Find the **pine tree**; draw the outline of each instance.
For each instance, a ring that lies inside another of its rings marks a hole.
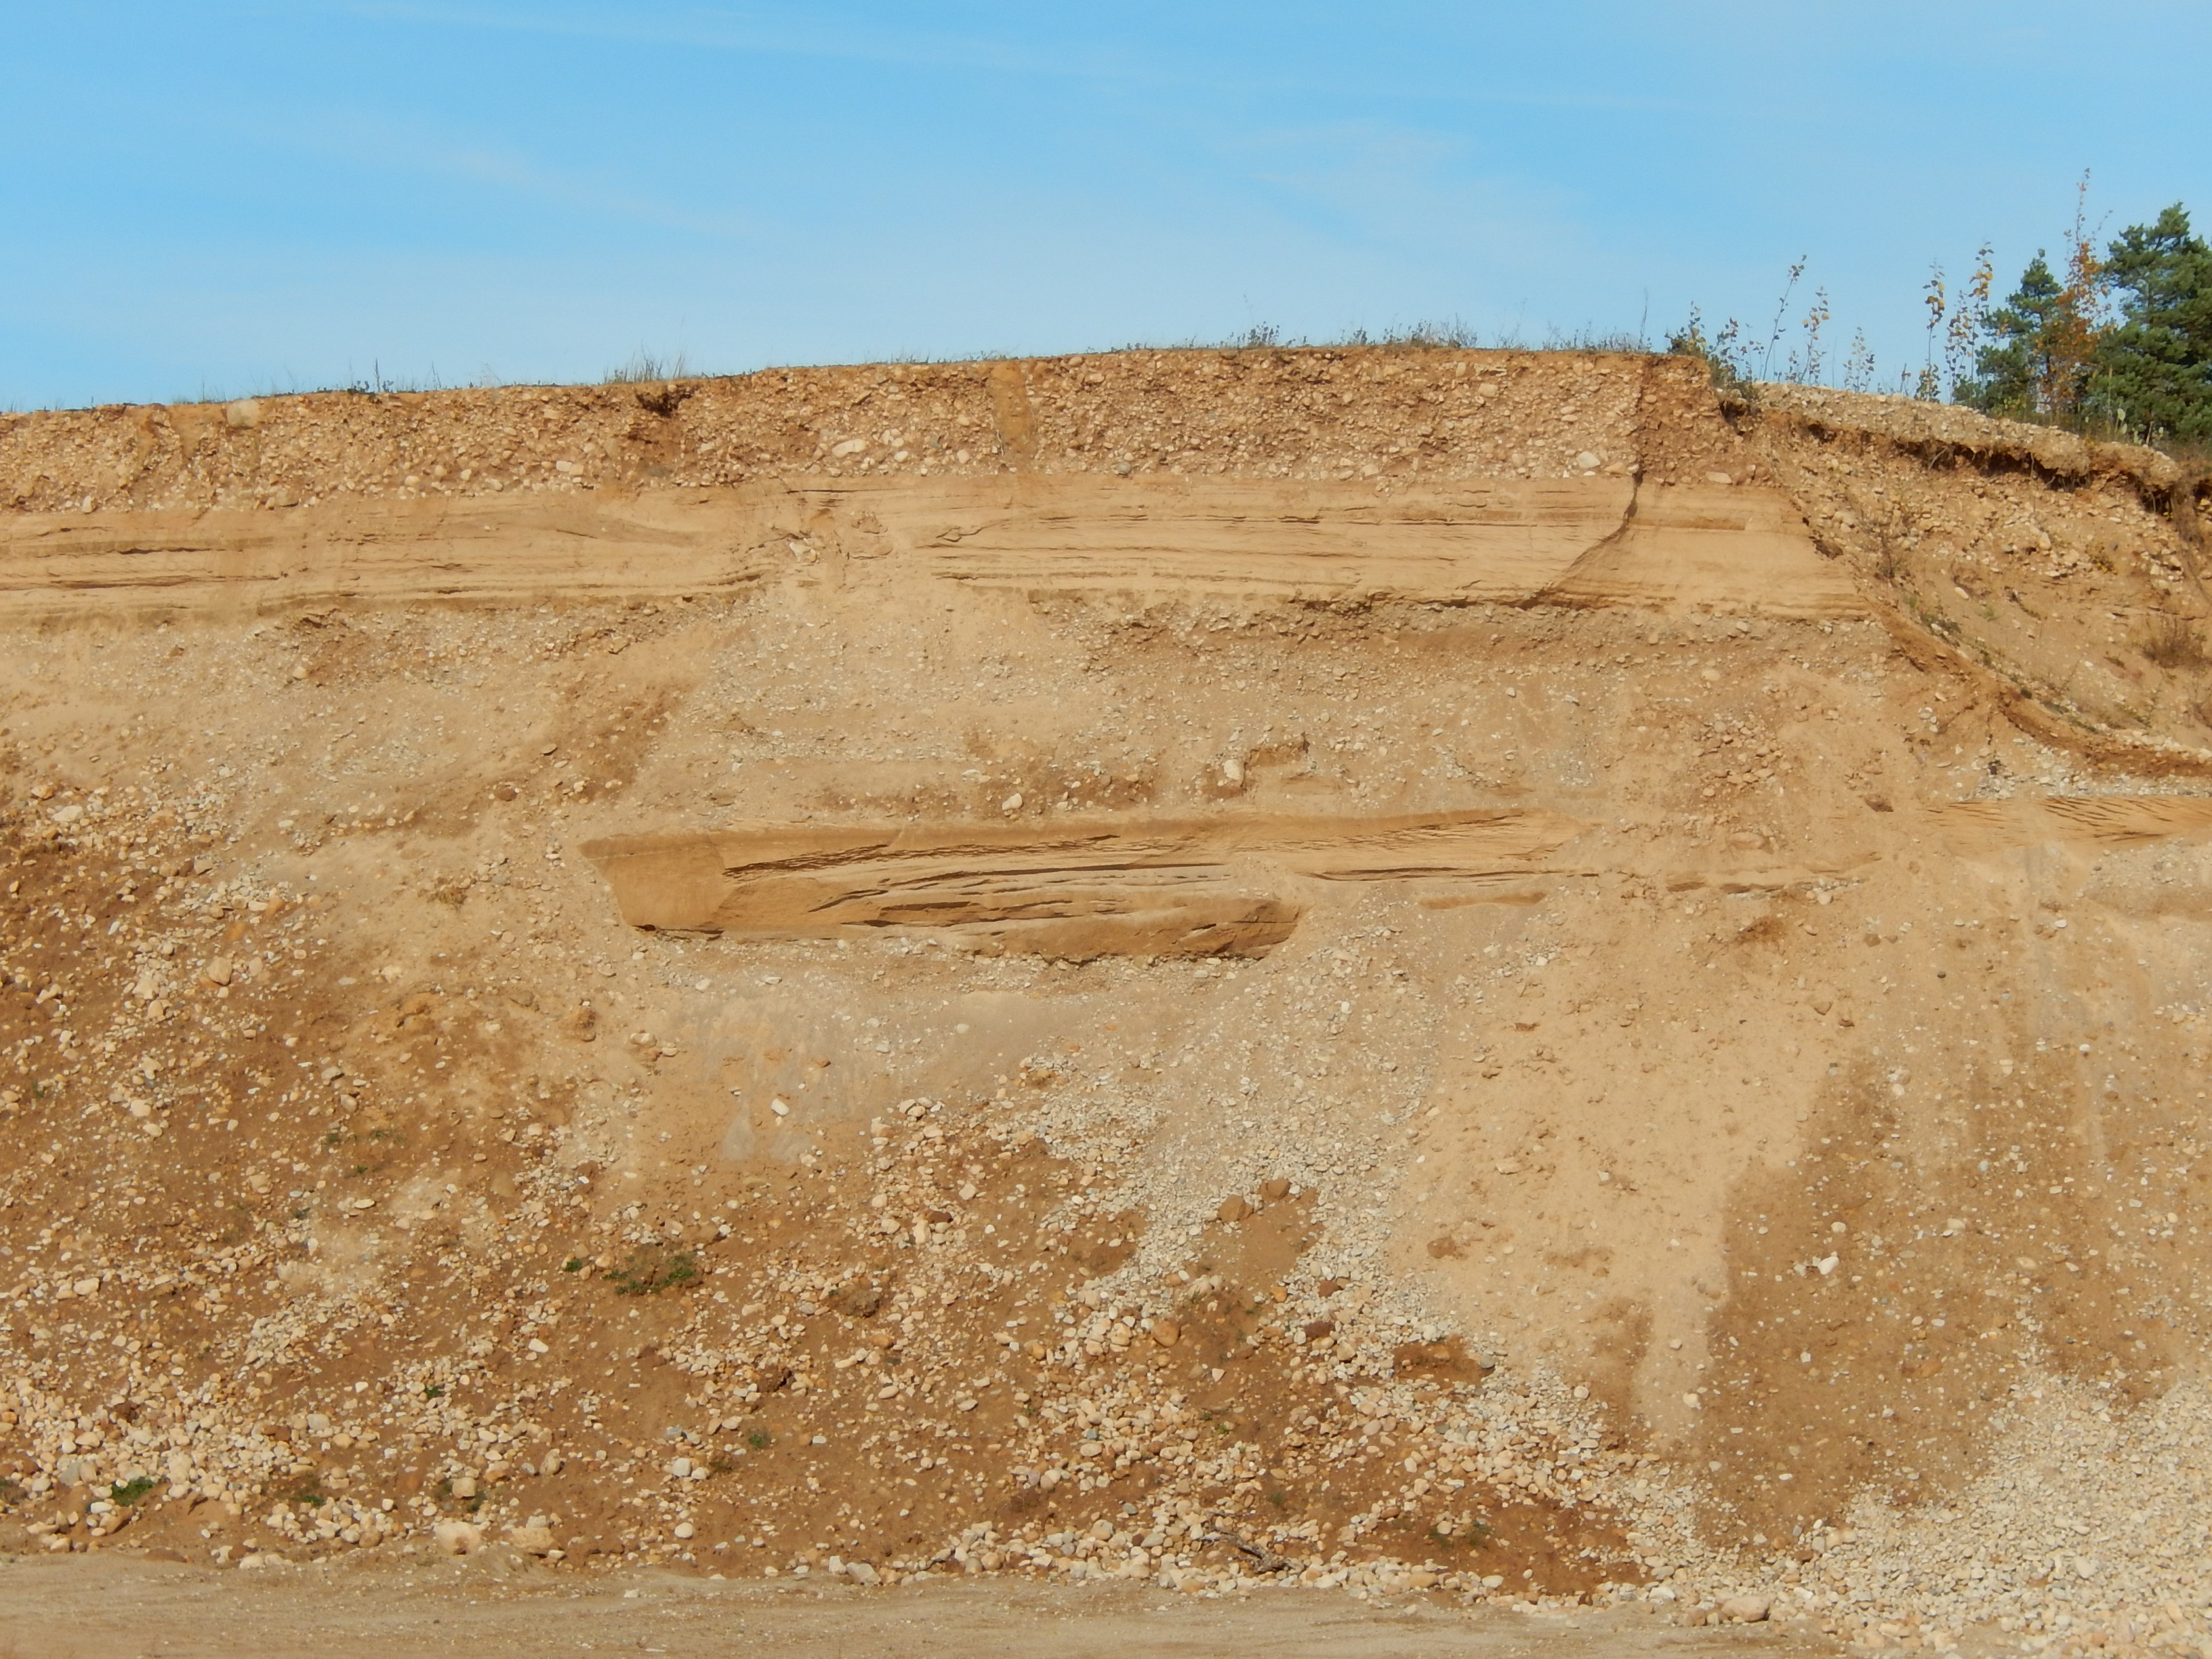
[[[1976,354],[1972,374],[1960,378],[1954,394],[1958,401],[1990,414],[2020,419],[2043,418],[2055,412],[2046,406],[2046,392],[2059,374],[2056,356],[2065,289],[2049,267],[2045,252],[2040,249],[2024,271],[2017,290],[1981,321],[1984,343]]]
[[[2105,263],[2111,284],[2122,294],[2119,324],[2100,344],[2091,410],[2142,438],[2212,441],[2212,247],[2191,233],[2189,216],[2178,203],[2164,210],[2152,224],[2129,227],[2111,245]]]
[[[2107,305],[2112,283],[2087,219],[2089,177],[2085,173],[2077,188],[2075,214],[2065,243],[2064,276],[2055,274],[2040,249],[2004,307],[1983,319],[1980,333],[1987,342],[1976,355],[1975,372],[1957,387],[1958,398],[1985,411],[2018,418],[2075,423],[2086,414],[2106,343],[2112,332]]]

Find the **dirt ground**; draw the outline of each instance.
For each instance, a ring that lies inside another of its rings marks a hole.
[[[924,1659],[932,1655],[1019,1659],[1045,1652],[1083,1659],[1141,1652],[1150,1659],[1206,1659],[1261,1652],[1297,1659],[1424,1659],[1424,1656],[1556,1656],[1558,1659],[1721,1659],[1721,1656],[1832,1651],[1759,1624],[1689,1632],[1636,1611],[1470,1612],[1399,1597],[1368,1604],[1323,1591],[1266,1589],[1206,1601],[1135,1587],[1061,1587],[997,1581],[939,1583],[875,1595],[848,1589],[773,1589],[656,1574],[564,1585],[536,1577],[447,1570],[408,1576],[361,1571],[263,1581],[109,1559],[0,1567],[0,1654],[16,1659],[311,1659],[339,1650],[403,1659],[453,1655],[526,1659],[564,1652],[823,1656],[827,1659]]]
[[[1749,1620],[1870,1646],[2184,1647],[2208,1639],[2205,976],[2212,933],[2212,701],[2200,483],[2158,457],[1878,398],[1790,393],[1724,408],[1686,362],[1564,354],[1256,351],[787,372],[726,381],[56,413],[0,420],[0,1548],[49,1585],[175,1558],[145,1585],[307,1586],[510,1569],[532,1597],[744,1580],[759,1614],[951,1593],[1032,1620],[1114,1584],[1172,1622],[1382,1596],[1516,1620],[1599,1607],[1626,1633]]]

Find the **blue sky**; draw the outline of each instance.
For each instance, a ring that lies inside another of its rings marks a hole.
[[[10,152],[0,181],[0,406],[172,399],[353,380],[591,380],[641,349],[710,370],[902,356],[1039,353],[1231,337],[1262,323],[1311,337],[1456,319],[1483,334],[1668,330],[1692,305],[1766,325],[1791,261],[1830,290],[1838,351],[1863,326],[1887,373],[1920,360],[1919,289],[1932,259],[1962,274],[1981,240],[1996,243],[2002,278],[2063,234],[2081,170],[2112,230],[2181,199],[2212,229],[2212,142],[2207,142],[2212,8],[2192,3],[1958,4],[1274,3],[679,5],[652,0],[362,0],[356,3],[0,0],[0,76]]]

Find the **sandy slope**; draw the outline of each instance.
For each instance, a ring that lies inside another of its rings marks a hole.
[[[2204,1632],[2204,1055],[2212,806],[2192,487],[2159,458],[1832,396],[1724,413],[1686,363],[1618,357],[1260,352],[781,374],[733,382],[18,417],[0,428],[0,680],[9,797],[5,1130],[22,1154],[0,1177],[0,1490],[41,1549],[153,1544],[198,1561],[472,1547],[503,1535],[550,1558],[893,1579],[957,1569],[1117,1576],[1211,1593],[1255,1575],[1478,1596],[1601,1594],[1699,1618],[1738,1594],[1862,1641]]]

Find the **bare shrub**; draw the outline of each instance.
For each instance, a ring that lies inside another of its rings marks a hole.
[[[2186,619],[2166,612],[2154,617],[2136,643],[2143,656],[2154,665],[2169,669],[2197,669],[2209,662],[2203,632]]]

